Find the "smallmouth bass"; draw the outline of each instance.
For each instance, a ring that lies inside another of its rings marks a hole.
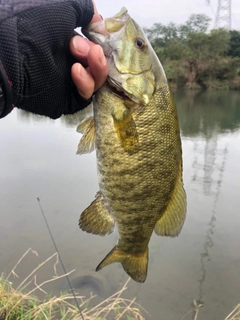
[[[97,271],[114,262],[120,262],[127,273],[134,281],[142,282],[146,280],[148,264],[148,246],[153,230],[157,235],[174,237],[180,233],[185,219],[186,211],[186,198],[182,178],[182,152],[179,126],[175,104],[162,66],[143,31],[129,15],[124,7],[116,16],[90,25],[83,33],[92,41],[101,45],[108,61],[109,69],[108,79],[101,89],[95,94],[93,102],[93,117],[86,118],[77,128],[83,135],[78,146],[77,154],[82,154],[90,152],[96,147],[99,185],[100,190],[88,208],[84,210],[79,219],[79,227],[84,231],[94,234],[104,236],[113,232],[116,223],[119,235],[118,243],[96,268]]]

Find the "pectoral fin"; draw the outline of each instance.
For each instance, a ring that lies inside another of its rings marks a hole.
[[[113,115],[114,124],[116,133],[121,144],[124,150],[130,153],[135,153],[138,149],[138,134],[135,123],[132,117],[132,112],[126,107],[121,107],[123,108],[119,108],[113,112],[112,117]]]
[[[109,254],[103,259],[101,263],[97,266],[96,271],[98,271],[104,267],[115,262],[117,262],[121,263],[124,269],[129,276],[134,280],[141,283],[145,281],[147,276],[148,260],[148,249],[147,247],[146,251],[141,254],[130,254],[123,251],[118,248],[118,246],[115,246]]]
[[[179,235],[186,217],[186,195],[185,191],[183,187],[182,176],[182,168],[180,168],[179,172],[179,176],[176,183],[171,199],[168,205],[166,210],[161,217],[157,222],[154,230],[157,235],[174,237]],[[181,166],[182,167],[182,163]]]
[[[89,207],[84,210],[80,217],[79,222],[79,226],[82,230],[87,232],[90,233],[98,235],[103,236],[107,235],[113,232],[115,223],[114,220],[104,205],[101,193],[97,193],[96,199],[91,203]]]
[[[77,154],[84,154],[92,152],[94,150],[95,142],[95,133],[96,135],[95,125],[93,117],[89,117],[81,122],[78,126],[77,129],[78,132],[83,133],[83,135],[79,143],[77,151]]]
[[[91,124],[93,120],[93,116],[91,116],[87,118],[82,121],[81,122],[77,127],[76,131],[82,134],[86,131],[85,130],[90,126],[88,125],[93,125]]]

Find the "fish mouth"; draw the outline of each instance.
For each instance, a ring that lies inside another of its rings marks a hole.
[[[123,90],[121,90],[114,86],[109,82],[108,83],[111,88],[112,93],[121,98],[122,99],[130,101],[132,101],[125,93]]]
[[[108,84],[113,94],[114,94],[120,98],[127,101],[133,103],[137,103],[138,105],[139,101],[138,100],[136,101],[133,96],[126,92],[120,84],[120,83],[115,80],[112,78],[108,76],[107,81]]]

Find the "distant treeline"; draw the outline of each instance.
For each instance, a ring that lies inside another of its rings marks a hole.
[[[214,29],[208,32],[209,24],[211,19],[205,15],[201,14],[192,14],[184,25],[178,25],[170,22],[166,27],[160,23],[156,23],[150,28],[145,28],[145,31],[152,45],[164,67],[168,79],[171,85],[177,87],[211,89],[231,89],[240,90],[240,32],[235,30],[228,31],[224,29]]]

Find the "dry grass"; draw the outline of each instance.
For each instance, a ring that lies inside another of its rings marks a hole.
[[[203,307],[203,303],[199,302],[198,302],[195,300],[193,300],[192,304],[192,308],[180,319],[182,320],[186,319],[185,320],[190,317],[192,318],[190,319],[196,320],[198,319],[199,311],[200,313],[200,308]]]
[[[234,310],[224,319],[226,320],[240,320],[240,304],[238,304]]]
[[[181,320],[185,320],[190,319],[190,318],[194,320],[198,320],[199,312],[200,312],[200,308],[204,306],[203,305],[202,303],[197,303],[194,299],[193,301],[193,308],[186,313],[181,319]],[[240,304],[238,304],[235,308],[224,320],[240,320]],[[220,318],[219,320],[221,320]]]
[[[23,259],[30,253],[37,255],[37,253],[30,248],[20,259],[7,277],[1,276],[0,281],[0,320],[11,320],[58,319],[82,319],[87,320],[114,319],[118,320],[122,319],[133,320],[131,319],[144,320],[142,313],[147,313],[142,307],[135,303],[135,299],[129,300],[122,297],[123,292],[127,289],[128,280],[120,290],[100,303],[92,307],[88,307],[90,302],[94,302],[94,296],[88,298],[78,295],[76,297],[82,313],[82,316],[74,301],[73,295],[67,294],[63,294],[58,297],[47,297],[47,293],[44,289],[45,284],[62,279],[67,274],[57,275],[58,256],[57,253],[54,254],[39,265],[23,280],[17,288],[14,288],[12,282],[10,281],[12,277],[18,277],[16,270]],[[51,279],[45,281],[39,284],[37,282],[37,272],[49,261],[53,263],[54,275]],[[35,295],[39,289],[46,297],[45,301],[40,301]],[[73,269],[68,275],[74,271]]]

